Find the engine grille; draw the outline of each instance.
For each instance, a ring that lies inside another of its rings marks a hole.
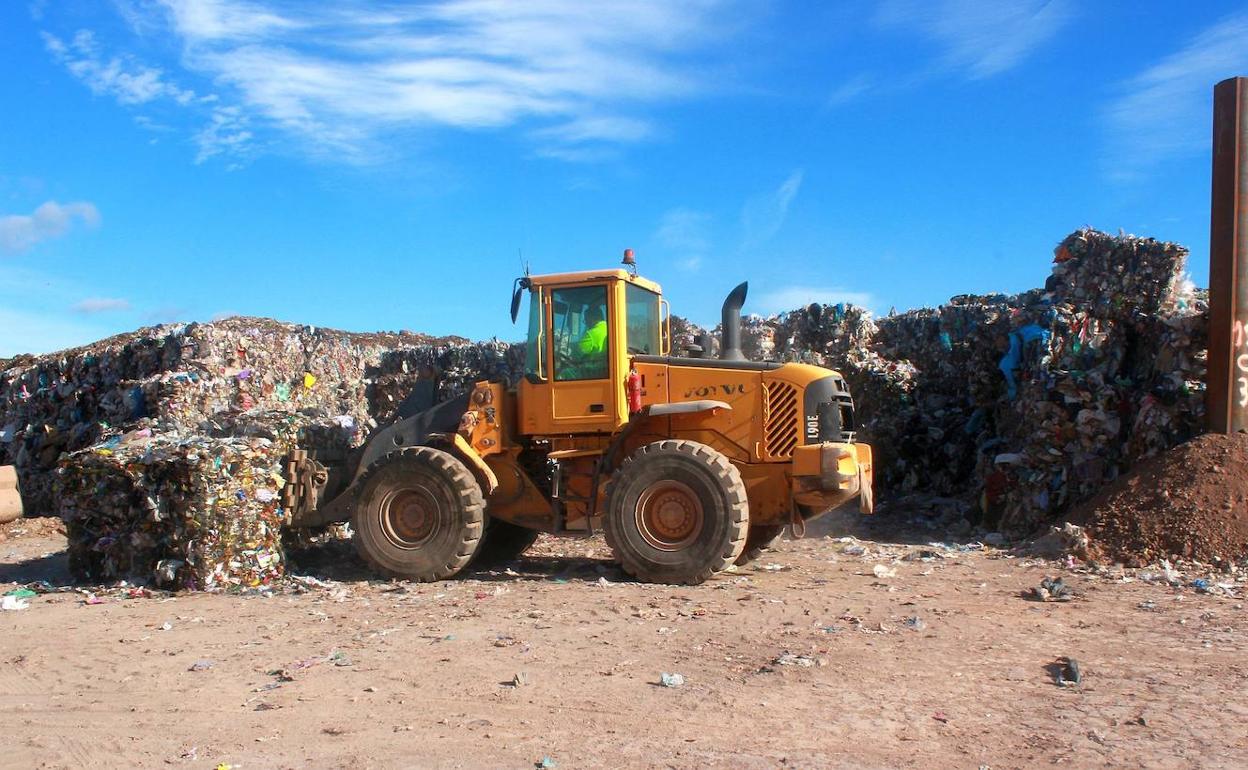
[[[767,410],[764,431],[764,451],[770,458],[790,458],[799,441],[799,417],[797,389],[793,386],[783,382],[771,382],[766,385]]]

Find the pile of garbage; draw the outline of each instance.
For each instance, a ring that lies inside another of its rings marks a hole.
[[[919,495],[967,498],[976,524],[1016,534],[1037,532],[1140,461],[1202,432],[1208,317],[1208,297],[1185,280],[1187,250],[1177,244],[1081,228],[1059,243],[1046,286],[1015,295],[956,296],[944,305],[873,319],[866,310],[848,305],[816,305],[768,318],[749,316],[743,326],[743,350],[754,359],[804,361],[839,369],[849,382],[856,401],[860,438],[874,445],[878,495]]]
[[[460,338],[436,338],[408,333],[357,334],[255,318],[231,318],[219,322],[154,326],[67,351],[0,361],[0,464],[16,465],[27,515],[60,515],[70,533],[70,558],[80,576],[98,580],[128,578],[195,587],[261,583],[282,570],[276,536],[286,514],[275,501],[255,498],[248,479],[272,478],[276,488],[257,488],[261,498],[282,487],[280,460],[293,445],[341,458],[397,412],[407,394],[423,390],[436,400],[462,393],[480,378],[514,380],[522,369],[522,348],[495,341],[473,345]]]

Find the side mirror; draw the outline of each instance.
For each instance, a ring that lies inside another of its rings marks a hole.
[[[514,288],[510,308],[510,314],[513,325],[517,322],[520,303],[523,291],[529,288],[530,283],[528,277],[522,277],[515,280]]]

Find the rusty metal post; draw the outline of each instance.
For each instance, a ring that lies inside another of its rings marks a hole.
[[[1212,432],[1228,433],[1248,430],[1248,78],[1238,77],[1222,81],[1215,86],[1214,95],[1210,251],[1210,321],[1206,401],[1208,429]]]

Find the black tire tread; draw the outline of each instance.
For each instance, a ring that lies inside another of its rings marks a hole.
[[[785,525],[755,525],[749,527],[743,551],[734,563],[739,566],[743,566],[757,559],[763,553],[772,548],[782,535],[785,528]]]
[[[472,561],[473,566],[489,566],[512,561],[522,555],[537,539],[541,532],[487,516],[480,545]]]

